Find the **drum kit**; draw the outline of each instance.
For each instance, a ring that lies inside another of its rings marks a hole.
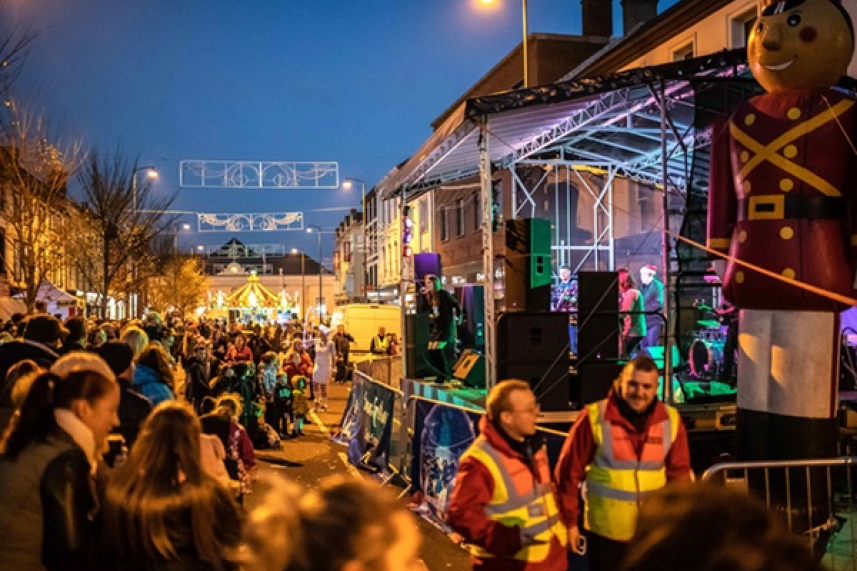
[[[723,376],[724,360],[724,349],[726,338],[727,327],[714,319],[696,321],[702,329],[693,332],[693,339],[688,352],[688,364],[691,378],[701,380],[718,380]],[[712,308],[701,303],[695,303],[694,307],[704,312],[714,313]]]

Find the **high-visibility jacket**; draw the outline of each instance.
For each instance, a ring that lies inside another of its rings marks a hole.
[[[665,486],[668,481],[665,462],[679,429],[680,417],[674,408],[664,404],[668,414],[668,419],[649,426],[639,457],[632,445],[626,427],[619,423],[612,423],[603,419],[608,400],[603,400],[587,406],[593,437],[597,447],[594,458],[587,470],[586,479],[586,492],[587,496],[585,516],[586,528],[596,534],[617,541],[629,541],[634,534],[640,502],[649,494]]]
[[[517,526],[521,529],[523,547],[514,555],[514,559],[529,562],[542,562],[549,556],[553,536],[565,547],[567,540],[567,528],[561,521],[550,477],[549,465],[544,447],[534,454],[534,465],[538,474],[538,478],[526,463],[519,458],[502,454],[481,434],[462,456],[462,460],[472,457],[484,465],[492,475],[494,483],[493,495],[485,510],[489,519],[510,527]],[[478,546],[470,545],[469,550],[475,557],[488,558],[495,556]]]

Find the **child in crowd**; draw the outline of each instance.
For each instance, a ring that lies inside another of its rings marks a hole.
[[[269,425],[276,427],[278,424],[276,417],[277,412],[275,404],[275,394],[277,383],[277,375],[279,371],[279,361],[275,352],[271,351],[267,351],[261,356],[259,371],[259,391],[260,395],[264,401],[265,410],[264,412],[265,422]]]
[[[292,436],[295,437],[304,435],[303,428],[304,420],[309,411],[307,383],[307,377],[300,375],[292,378],[293,386],[292,397],[293,425]]]
[[[273,428],[284,438],[289,435],[289,427],[293,415],[292,406],[292,397],[293,387],[286,374],[279,374],[277,377],[277,384],[275,389],[274,404],[275,412],[276,416],[274,420]]]

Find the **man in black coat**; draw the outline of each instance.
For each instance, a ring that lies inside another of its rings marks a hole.
[[[15,364],[26,359],[34,360],[40,367],[47,369],[59,358],[57,351],[63,330],[59,321],[52,316],[45,314],[31,316],[28,321],[24,333],[23,339],[8,342],[0,346],[0,381],[4,381],[8,370]]]
[[[120,423],[114,432],[122,435],[129,450],[138,436],[141,425],[151,412],[153,407],[149,399],[132,390],[131,383],[134,373],[133,350],[128,344],[118,341],[110,341],[97,348],[95,351],[108,365],[114,373],[120,386],[120,401],[118,412]]]
[[[350,334],[346,332],[344,325],[341,324],[337,326],[337,332],[332,336],[332,340],[335,346],[336,352],[336,372],[334,382],[341,383],[345,383],[348,379],[349,356],[350,350],[350,343],[355,342],[354,337]]]

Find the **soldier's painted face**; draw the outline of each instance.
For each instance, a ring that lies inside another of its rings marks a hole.
[[[754,77],[770,93],[797,88],[833,86],[845,74],[853,52],[853,38],[844,16],[831,0],[791,0],[783,2],[762,3],[767,5],[752,30],[748,42],[748,61]]]

